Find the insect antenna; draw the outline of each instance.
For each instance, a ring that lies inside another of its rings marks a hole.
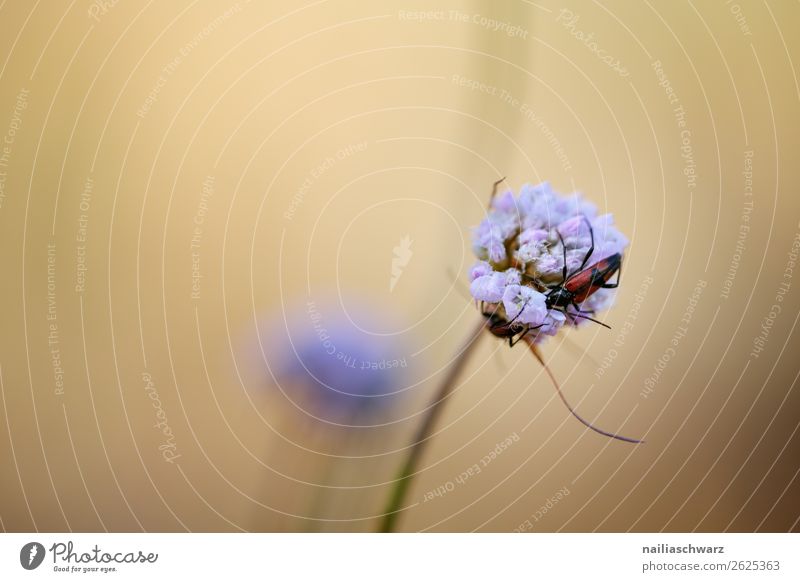
[[[594,318],[577,313],[569,312],[564,309],[564,313],[569,316],[576,318],[581,318],[586,319],[601,325],[611,330],[610,326]]]
[[[575,411],[567,401],[561,390],[558,382],[544,361],[537,347],[533,341],[528,341],[531,351],[544,368],[555,387],[558,395],[564,404],[575,418],[576,418],[583,424],[594,431],[605,436],[619,440],[636,444],[642,443],[645,441],[630,438],[605,431],[594,426],[579,415]]]
[[[501,183],[505,181],[505,176],[498,180],[493,183],[493,186],[488,206],[491,210],[491,206],[492,202],[497,194],[498,187]]]

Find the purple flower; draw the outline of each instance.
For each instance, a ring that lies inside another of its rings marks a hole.
[[[494,263],[499,263],[505,260],[507,256],[505,245],[505,241],[509,240],[517,233],[519,222],[517,213],[513,208],[509,210],[493,210],[473,232],[473,249],[479,258],[488,259]]]
[[[610,214],[598,215],[596,206],[582,198],[580,194],[562,195],[554,191],[546,181],[536,186],[525,184],[517,197],[507,191],[493,199],[489,215],[473,230],[473,249],[480,261],[470,270],[471,294],[477,300],[495,305],[493,310],[508,322],[519,315],[517,321],[537,328],[537,338],[555,334],[565,324],[580,325],[588,320],[565,315],[560,308],[547,309],[545,297],[551,287],[562,283],[565,255],[568,276],[616,253],[622,254],[629,243],[628,239],[614,227],[613,218]],[[581,304],[581,308],[597,312],[608,308],[613,301],[614,290],[600,288]],[[590,225],[594,236],[594,252],[586,259],[592,244]]]
[[[355,322],[367,322],[373,327],[386,323],[385,311],[362,306],[359,310],[343,313],[337,301],[309,301],[303,306],[292,309],[261,328],[260,339],[263,360],[269,368],[284,396],[309,414],[324,421],[349,424],[386,410],[400,399],[407,379],[408,357],[401,343],[393,335],[373,334],[358,327]]]

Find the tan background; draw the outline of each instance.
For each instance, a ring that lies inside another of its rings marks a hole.
[[[38,3],[11,0],[0,3],[0,133],[11,139],[2,200],[2,382],[0,516],[4,530],[371,530],[425,404],[454,351],[479,316],[459,287],[470,262],[469,227],[481,220],[491,182],[504,174],[513,188],[548,179],[559,191],[581,190],[604,211],[611,211],[631,241],[616,307],[604,317],[614,330],[592,326],[548,342],[543,351],[577,408],[601,426],[648,439],[638,448],[601,438],[570,418],[530,354],[485,337],[441,421],[400,524],[403,530],[512,531],[528,521],[533,531],[797,531],[800,512],[797,326],[800,270],[783,279],[793,241],[800,230],[797,159],[800,115],[796,30],[800,9],[795,2],[438,2],[423,9],[443,11],[440,19],[419,21],[401,13],[422,9],[424,2],[307,2],[295,8],[276,2],[121,2],[102,10],[88,2]],[[250,357],[256,321],[331,292],[349,310],[366,294],[397,319],[396,333],[413,351],[407,406],[391,411],[388,425],[333,437],[264,394],[265,373]],[[181,456],[173,465],[162,460],[143,373],[153,378]],[[753,212],[729,298],[721,297],[742,222],[746,151],[752,151]],[[697,282],[706,281],[687,331],[650,396],[642,397],[643,384],[671,343]],[[65,390],[57,395],[48,334],[48,244],[54,244],[55,315]],[[690,191],[679,126],[652,64],[659,61],[684,111],[697,179]],[[447,484],[515,432],[521,438],[481,472],[442,497],[423,503],[425,493]],[[199,299],[192,299],[192,228],[208,175],[214,182],[201,237]],[[392,293],[388,286],[392,249],[407,234],[414,240],[412,259]],[[783,281],[791,283],[758,358],[748,355]],[[75,291],[80,214],[88,216],[86,290]],[[630,73],[623,78],[571,33],[589,34]],[[312,182],[290,220],[283,216],[304,182],[330,156],[337,160]],[[515,37],[481,24],[481,16],[521,27]],[[648,287],[637,318],[629,317],[643,282]],[[570,492],[544,513],[536,513],[564,487]],[[461,86],[453,76],[485,83],[487,91]],[[93,180],[89,207],[80,208],[87,178]],[[321,471],[322,452],[334,455],[334,470]],[[25,88],[27,107],[16,117],[17,95]],[[156,101],[137,115],[163,75]],[[597,364],[610,356],[612,365],[598,377]],[[362,150],[336,157],[339,150],[359,144]],[[563,8],[580,17],[570,27]]]

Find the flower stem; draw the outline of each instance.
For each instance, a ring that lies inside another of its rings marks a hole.
[[[457,379],[479,339],[486,324],[486,320],[481,320],[479,325],[470,333],[460,351],[452,363],[426,412],[426,416],[418,430],[411,446],[409,454],[397,478],[390,499],[384,511],[379,532],[394,532],[396,521],[403,504],[411,482],[416,473],[417,466],[432,433],[437,420],[448,397],[454,388]]]

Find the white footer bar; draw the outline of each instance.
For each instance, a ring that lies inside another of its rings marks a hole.
[[[315,534],[59,534],[0,534],[0,580],[171,580],[196,575],[208,580],[223,576],[228,580],[283,580],[368,581],[399,580],[417,582],[432,580],[574,580],[583,578],[597,580],[800,580],[800,537],[796,534]]]

